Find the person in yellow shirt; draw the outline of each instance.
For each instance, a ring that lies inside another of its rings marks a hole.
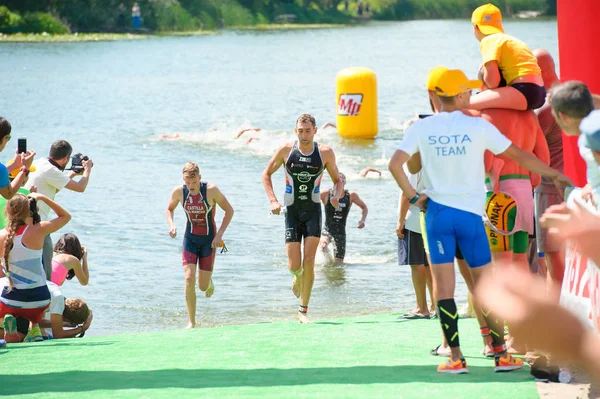
[[[537,59],[527,45],[522,41],[504,33],[501,11],[492,4],[488,3],[477,8],[472,15],[472,20],[474,35],[480,43],[483,64],[480,70],[480,78],[489,89],[471,97],[470,109],[482,110],[488,108],[502,108],[520,110],[532,110],[541,107],[545,101],[546,92]]]

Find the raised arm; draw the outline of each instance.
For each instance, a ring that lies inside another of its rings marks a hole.
[[[289,153],[290,147],[286,144],[278,149],[271,159],[268,163],[262,175],[263,185],[268,197],[269,201],[271,205],[271,212],[274,214],[279,214],[281,210],[282,205],[278,201],[274,192],[272,181],[272,176],[283,164],[285,160],[285,156]]]
[[[57,231],[64,226],[71,220],[71,216],[64,208],[54,201],[43,195],[38,193],[30,193],[29,196],[34,198],[38,201],[42,201],[46,203],[55,213],[57,217],[49,221],[43,221],[39,223],[39,230],[43,237]]]
[[[167,208],[166,213],[166,217],[169,228],[169,235],[173,238],[175,238],[177,234],[177,230],[174,221],[174,211],[178,205],[183,199],[183,186],[178,186],[173,189]]]
[[[258,128],[250,127],[252,128],[247,128],[239,130],[236,135],[236,139],[243,135],[245,132],[252,131],[260,131],[261,129],[262,128]]]
[[[366,177],[369,172],[372,172],[377,174],[380,176],[382,175],[381,171],[371,167],[367,167],[365,168],[358,174],[362,177]]]
[[[81,193],[85,191],[89,182],[90,175],[93,165],[93,161],[90,159],[82,161],[82,164],[84,168],[83,176],[77,181],[71,179],[64,187],[68,189],[77,192]]]
[[[209,185],[208,189],[209,197],[212,197],[212,199],[225,213],[219,229],[214,238],[212,244],[213,248],[217,247],[221,244],[223,235],[231,221],[234,213],[234,209],[233,208],[227,199],[220,191],[217,187],[213,185]]]
[[[365,224],[368,213],[368,208],[367,206],[362,200],[356,192],[351,192],[350,195],[351,204],[356,204],[362,211],[362,216],[360,222],[359,220],[358,228],[361,229],[365,227]]]

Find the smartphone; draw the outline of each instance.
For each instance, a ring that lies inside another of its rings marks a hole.
[[[18,153],[23,153],[27,152],[27,139],[25,138],[18,138]]]

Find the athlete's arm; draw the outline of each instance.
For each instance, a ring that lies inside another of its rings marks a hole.
[[[246,132],[249,131],[259,131],[262,129],[258,128],[250,127],[252,128],[241,129],[236,135],[236,139],[238,138]]]
[[[179,203],[181,202],[183,194],[183,187],[178,185],[172,192],[168,205],[166,212],[166,217],[169,228],[170,229],[169,234],[172,238],[175,238],[177,234],[177,230],[173,219],[174,215],[174,211]]]
[[[209,200],[210,201],[217,204],[225,213],[219,229],[215,236],[214,241],[213,239],[212,247],[215,248],[220,245],[222,241],[222,237],[227,228],[230,223],[234,213],[234,209],[233,208],[227,199],[220,191],[217,187],[213,185],[209,185],[207,189]]]
[[[404,171],[403,166],[410,158],[409,154],[401,150],[396,150],[391,159],[389,165],[389,169],[403,193],[403,195],[410,199],[414,198],[416,196],[417,192],[412,186],[409,181],[408,177]]]
[[[282,206],[278,201],[275,195],[271,176],[283,165],[286,156],[288,155],[291,148],[290,144],[286,144],[279,148],[268,163],[262,175],[263,185],[267,194],[271,207],[271,212],[274,214],[279,214]]]
[[[351,204],[355,204],[362,209],[362,217],[360,221],[359,222],[358,228],[363,228],[365,225],[366,220],[368,213],[368,208],[367,206],[362,200],[356,192],[351,192],[350,195]]]
[[[340,177],[339,171],[337,167],[335,153],[330,147],[326,146],[322,146],[320,150],[322,155],[325,166],[331,179],[334,184],[332,191],[333,191],[333,195],[330,200],[334,207],[340,206],[338,200],[344,196],[344,191],[343,184]]]
[[[421,171],[422,166],[420,152],[416,152],[418,153],[413,154],[407,162],[407,166],[410,173],[415,174],[416,174]]]
[[[408,199],[404,195],[400,195],[400,197],[398,221],[396,229],[396,233],[399,238],[404,238],[404,228],[406,216],[410,207],[410,203]]]
[[[545,164],[532,154],[519,148],[512,143],[502,154],[510,158],[526,169],[538,174],[549,178],[553,180],[558,188],[563,188],[569,186],[574,186],[570,179],[561,173]]]
[[[325,191],[322,191],[320,194],[320,198],[323,204],[323,205],[327,205],[327,204],[329,197],[329,190]]]
[[[377,173],[380,177],[381,175],[381,171],[371,167],[367,167],[363,169],[359,174],[361,177],[365,177],[367,176],[369,172]]]

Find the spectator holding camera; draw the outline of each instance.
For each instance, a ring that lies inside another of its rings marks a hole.
[[[50,149],[48,158],[36,160],[34,164],[36,168],[35,172],[31,173],[29,185],[37,187],[37,192],[46,196],[51,199],[54,199],[57,192],[64,188],[81,193],[85,191],[89,182],[90,174],[93,164],[92,160],[82,156],[73,159],[71,171],[68,175],[64,173],[71,157],[73,151],[71,146],[66,140],[58,140],[53,143]],[[51,280],[52,270],[53,244],[49,234],[44,241],[43,256],[43,264],[47,279]],[[42,222],[48,220],[50,209],[45,203],[41,203],[39,211]],[[72,179],[82,173],[82,177],[78,180]]]
[[[0,195],[6,199],[11,199],[22,185],[29,174],[33,159],[35,155],[35,151],[27,151],[23,153],[17,153],[13,161],[6,166],[0,162]],[[0,152],[2,152],[11,138],[12,125],[4,118],[0,117]],[[9,173],[15,174],[13,180],[9,179]]]
[[[60,238],[54,247],[54,256],[52,260],[52,272],[51,281],[56,285],[61,286],[65,280],[70,280],[75,276],[80,284],[84,286],[88,284],[89,280],[89,273],[87,261],[87,248],[81,245],[77,236],[71,233],[67,233]]]

